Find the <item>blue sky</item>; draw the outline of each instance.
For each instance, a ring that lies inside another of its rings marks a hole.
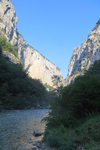
[[[17,23],[18,32],[23,35],[24,38],[28,44],[29,44],[36,49],[43,55],[56,65],[58,67],[62,70],[62,74],[64,78],[64,80],[68,73],[68,65],[72,55],[74,48],[82,44],[84,40],[89,34],[92,29],[93,28],[100,17],[100,0],[28,0],[30,1],[24,0],[11,0],[15,8],[18,19],[18,25]]]

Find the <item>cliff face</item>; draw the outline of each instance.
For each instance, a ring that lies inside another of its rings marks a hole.
[[[6,60],[7,58],[8,62],[12,63],[10,64],[14,63],[15,64],[20,63],[20,60],[17,58],[19,57],[17,57],[13,54],[7,51],[3,51],[2,54],[3,58],[4,56]]]
[[[51,62],[46,58],[43,56],[36,50],[27,44],[25,40],[23,38],[17,31],[17,18],[14,7],[13,6],[11,2],[11,0],[0,0],[0,33],[1,35],[5,35],[9,42],[10,40],[11,44],[18,46],[18,57],[20,58],[21,62],[23,65],[24,69],[26,69],[31,77],[36,79],[40,79],[44,84],[46,83],[51,86],[55,86],[55,88],[58,84],[60,86],[62,83],[63,82],[61,70],[58,68]],[[60,78],[60,82],[55,85],[55,81],[58,77]]]
[[[82,45],[74,49],[71,59],[69,63],[69,69],[68,76],[66,78],[66,85],[70,84],[73,81],[75,77],[81,74],[81,75],[84,74],[85,69],[86,71],[90,66],[90,65],[94,63],[94,61],[100,59],[100,19],[96,24],[95,29],[94,27],[92,31],[91,31],[89,35],[84,41]]]
[[[8,40],[9,41],[12,43],[10,44],[17,45],[17,40],[18,42],[17,35],[17,27],[16,29],[17,23],[17,18],[14,7],[13,6],[10,0],[0,0],[0,34],[4,34]]]
[[[50,86],[54,86],[53,77],[55,75],[60,77],[61,78],[62,78],[61,71],[60,69],[55,66],[55,65],[42,55],[36,50],[30,46],[24,41],[23,37],[19,34],[18,37],[18,55],[23,65],[24,69],[26,69],[31,77],[36,79],[40,79],[44,84],[46,83],[50,85]]]

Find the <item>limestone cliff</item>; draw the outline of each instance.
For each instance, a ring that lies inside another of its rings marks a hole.
[[[0,34],[4,34],[8,40],[9,41],[12,43],[10,44],[17,45],[18,40],[17,37],[18,37],[17,34],[17,27],[16,29],[17,23],[17,18],[14,7],[13,6],[10,0],[0,0]]]
[[[20,58],[21,62],[23,65],[24,69],[26,69],[31,77],[36,79],[40,79],[44,84],[47,83],[48,85],[56,87],[61,85],[63,81],[62,74],[61,75],[61,70],[55,66],[55,65],[42,55],[36,50],[27,44],[25,40],[23,38],[17,31],[17,18],[14,7],[13,6],[11,2],[11,0],[0,0],[0,32],[1,36],[2,34],[6,36],[9,42],[10,40],[11,44],[18,46],[18,57]],[[56,84],[55,83],[56,78],[60,77],[60,82]]]
[[[29,45],[28,45],[20,34],[18,34],[18,55],[24,67],[24,69],[26,69],[31,77],[36,79],[40,79],[44,84],[47,83],[49,85],[54,86],[53,77],[54,75],[62,77],[61,72],[61,70],[55,66],[55,65],[42,55],[39,52]]]
[[[20,61],[18,57],[17,57],[13,54],[7,51],[3,51],[2,54],[3,58],[4,56],[6,60],[7,59],[9,63],[10,61],[11,65],[12,63],[16,64],[21,62]]]
[[[74,79],[77,76],[81,74],[81,75],[85,73],[83,72],[88,69],[90,65],[94,63],[94,61],[100,59],[100,20],[98,20],[98,23],[97,21],[96,25],[90,33],[89,35],[84,41],[82,45],[74,49],[71,59],[69,63],[69,69],[68,76],[66,78],[66,85],[70,84]]]

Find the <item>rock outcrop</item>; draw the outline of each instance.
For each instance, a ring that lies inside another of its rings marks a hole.
[[[11,2],[11,0],[0,0],[0,33],[1,35],[5,35],[9,42],[10,40],[11,44],[18,46],[18,57],[20,58],[22,65],[23,63],[23,68],[27,70],[29,74],[32,78],[39,79],[41,80],[43,84],[47,83],[48,85],[56,87],[61,85],[63,81],[61,70],[55,66],[55,65],[42,55],[36,50],[27,44],[25,40],[23,38],[17,31],[17,18],[14,7],[13,6]],[[54,76],[58,77],[62,80],[61,81],[58,85],[58,82],[55,86],[55,83],[56,77],[54,81],[53,75]]]
[[[20,60],[17,58],[19,57],[17,57],[13,54],[7,51],[3,51],[2,54],[3,58],[4,56],[6,60],[7,58],[8,62],[12,63],[10,64],[14,63],[15,64],[20,63]]]
[[[100,19],[99,19],[95,26],[90,33],[88,37],[84,40],[83,44],[80,44],[82,45],[74,49],[71,59],[69,63],[69,69],[68,74],[66,78],[66,85],[70,84],[74,80],[76,76],[84,74],[85,70],[89,70],[88,69],[92,63],[93,64],[96,60],[100,59]]]
[[[0,34],[4,34],[8,40],[9,41],[10,41],[12,45],[17,45],[18,40],[17,37],[18,37],[17,34],[17,26],[16,28],[17,24],[17,18],[14,7],[13,6],[11,2],[11,0],[0,0]]]

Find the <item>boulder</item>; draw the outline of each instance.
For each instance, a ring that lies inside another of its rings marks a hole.
[[[39,130],[34,129],[33,134],[36,138],[37,137],[43,135],[43,133],[38,131]]]

